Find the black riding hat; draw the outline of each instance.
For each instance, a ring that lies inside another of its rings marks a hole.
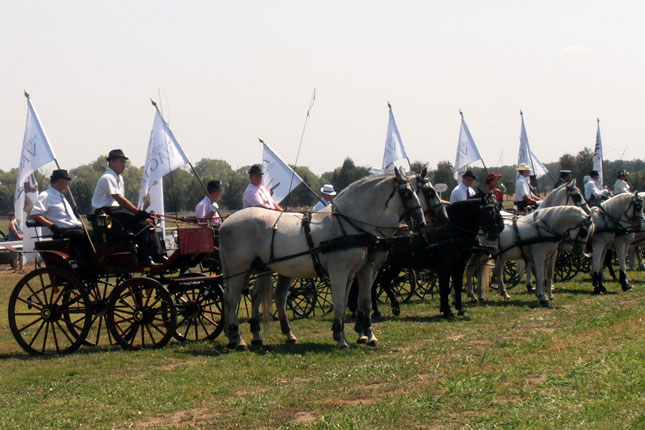
[[[68,175],[68,171],[63,169],[53,170],[50,179],[50,183],[53,183],[60,179],[62,179],[71,180],[72,178]]]
[[[107,159],[108,162],[112,160],[112,159],[121,158],[126,159],[124,160],[129,160],[129,158],[125,156],[125,155],[121,149],[115,149],[110,151],[108,156]]]
[[[208,182],[207,187],[208,192],[211,192],[219,190],[222,188],[221,181],[217,180],[212,180]]]
[[[466,170],[466,171],[462,176],[462,178],[470,177],[474,180],[477,178],[471,170]]]
[[[257,165],[252,165],[248,173],[249,173],[250,177],[252,175],[262,175],[264,174],[263,170],[261,166],[256,164]]]

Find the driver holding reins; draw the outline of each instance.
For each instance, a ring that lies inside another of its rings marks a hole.
[[[252,165],[249,171],[249,184],[243,194],[243,208],[252,207],[261,207],[280,211],[284,210],[273,199],[269,190],[262,185],[262,176],[264,174],[260,165]]]

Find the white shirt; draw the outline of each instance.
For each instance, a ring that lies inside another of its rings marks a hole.
[[[313,207],[313,212],[318,212],[330,205],[329,204],[332,202],[325,200],[319,200],[317,204]]]
[[[476,195],[476,193],[473,188],[465,186],[462,182],[455,187],[452,191],[450,197],[450,202],[453,203],[459,201],[467,200],[467,199]]]
[[[514,202],[519,202],[524,200],[524,196],[531,196],[531,193],[529,183],[529,178],[521,175],[519,175],[516,181]]]
[[[62,229],[66,229],[80,227],[81,223],[75,215],[71,206],[62,193],[50,186],[48,189],[40,193],[31,211],[31,215],[40,215],[53,223],[58,227]]]
[[[209,225],[213,226],[221,224],[221,217],[218,209],[219,209],[217,202],[211,202],[210,196],[206,196],[195,206],[195,217],[200,221],[205,220],[210,212],[214,212],[213,216],[207,221]]]
[[[109,168],[99,179],[95,188],[92,200],[92,207],[95,209],[106,207],[117,207],[121,205],[111,196],[116,194],[124,196],[124,182],[121,175],[117,175],[115,171]]]
[[[608,191],[601,189],[599,182],[592,180],[594,179],[589,179],[584,187],[584,194],[586,200],[590,200],[593,196],[603,196],[608,194]]]
[[[614,186],[614,194],[617,195],[623,193],[630,193],[630,188],[629,184],[625,181],[620,179],[617,179]]]
[[[261,206],[266,206],[272,209],[274,208],[274,201],[270,193],[264,186],[260,185],[259,187],[251,183],[249,183],[243,195],[243,208]]]

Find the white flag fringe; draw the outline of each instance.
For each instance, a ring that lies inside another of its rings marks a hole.
[[[284,162],[267,144],[263,142],[263,160],[262,164],[264,173],[261,184],[271,191],[274,201],[279,204],[287,195],[303,182],[299,175]]]
[[[35,170],[56,159],[55,155],[33,105],[28,97],[28,110],[25,130],[14,197],[14,210],[17,221],[22,231],[26,233],[26,221],[38,196],[38,187],[35,175]],[[24,234],[23,245],[23,251],[33,251],[33,239],[30,234]]]
[[[461,121],[461,125],[458,142],[454,174],[454,178],[458,180],[460,174],[463,173],[468,165],[474,162],[482,159],[477,148],[462,114]]]
[[[149,199],[148,207],[158,213],[163,215],[163,190],[150,193],[150,190],[157,184],[162,184],[162,177],[175,169],[189,164],[189,160],[180,144],[158,110],[157,110],[153,124],[144,169],[138,203],[139,208],[144,208],[144,200],[148,194]],[[156,201],[161,194],[161,202]]]
[[[527,163],[531,168],[532,173],[538,178],[539,178],[549,173],[548,170],[535,155],[530,148],[530,147],[522,114],[521,126],[520,144],[518,158],[518,164]]]
[[[395,162],[402,160],[407,160],[408,171],[411,170],[408,155],[406,151],[399,132],[391,107],[388,102],[389,113],[389,117],[382,168],[382,172],[390,172],[394,170]]]
[[[593,169],[599,173],[599,178],[601,185],[601,187],[604,186],[603,165],[603,150],[600,130],[599,125],[599,119],[598,121],[596,139],[593,156],[592,158],[593,164]]]

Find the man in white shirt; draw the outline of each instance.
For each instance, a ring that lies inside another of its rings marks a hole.
[[[145,266],[163,264],[166,259],[163,248],[154,228],[154,221],[149,213],[139,209],[125,197],[124,181],[121,175],[125,170],[128,159],[120,148],[110,151],[107,159],[109,167],[97,182],[92,199],[92,205],[96,213],[105,212],[120,223],[124,229],[134,234],[139,248],[139,263]]]
[[[269,190],[262,185],[262,180],[263,172],[260,165],[252,165],[249,171],[249,184],[243,194],[243,208],[252,207],[261,207],[281,211],[283,210],[273,199]]]
[[[207,187],[208,195],[203,198],[195,207],[195,216],[198,222],[206,224],[210,226],[219,226],[222,222],[218,204],[221,193],[221,182],[218,180],[213,180],[208,182]]]
[[[624,170],[618,171],[617,179],[614,185],[614,194],[617,195],[623,193],[630,193],[631,191],[630,186],[627,181],[627,177],[628,173]]]
[[[313,212],[318,212],[330,205],[331,202],[337,193],[336,193],[332,184],[325,184],[320,190],[322,194],[323,200],[319,200],[313,208]]]
[[[531,192],[531,188],[529,180],[530,172],[530,166],[526,163],[522,163],[517,167],[518,177],[516,181],[514,202],[517,209],[521,211],[526,209],[529,206],[536,208],[540,202],[539,196],[538,196]]]
[[[66,170],[60,169],[52,172],[50,179],[50,187],[40,194],[31,211],[30,217],[42,226],[50,229],[55,237],[59,237],[70,239],[72,247],[75,251],[77,258],[84,262],[89,262],[94,261],[94,254],[87,235],[83,229],[81,223],[75,214],[73,209],[63,194],[64,192],[68,191],[68,186],[71,179]]]
[[[599,173],[593,169],[589,174],[590,178],[585,184],[584,188],[584,192],[585,198],[590,205],[599,205],[602,201],[606,199],[610,196],[609,191],[602,188],[599,178]]]
[[[475,190],[471,187],[473,183],[476,178],[472,171],[468,170],[462,175],[462,183],[458,184],[452,191],[450,197],[450,203],[454,203],[458,201],[466,200],[475,196],[476,194]]]

